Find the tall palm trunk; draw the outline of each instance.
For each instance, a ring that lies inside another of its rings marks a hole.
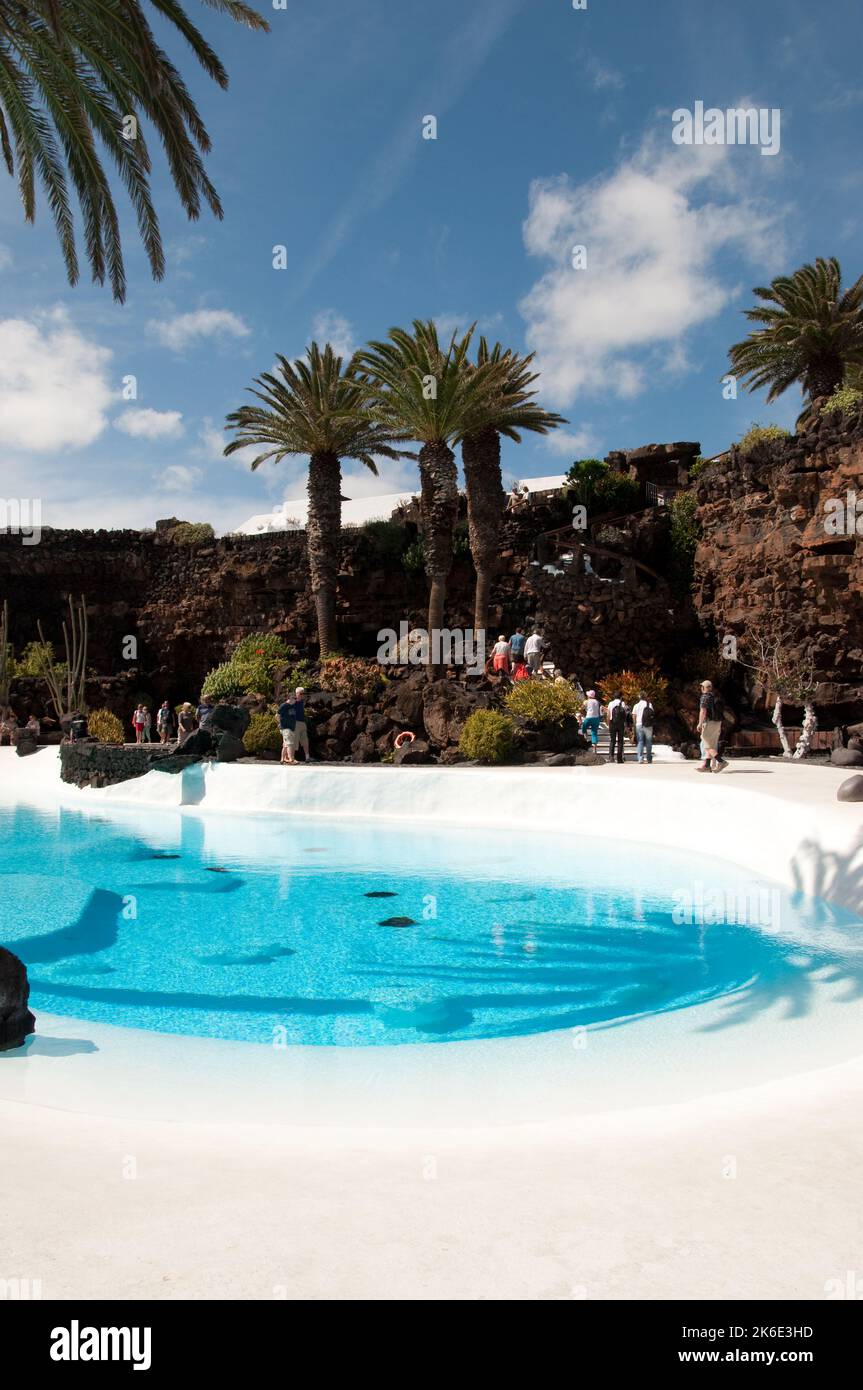
[[[806,376],[806,385],[812,401],[831,396],[842,384],[845,370],[842,358],[836,355],[827,355],[813,361],[808,368]]]
[[[340,555],[341,500],[341,471],[339,458],[330,451],[311,455],[308,480],[307,548],[312,590],[315,602],[320,653],[322,658],[337,648],[335,611]]]
[[[477,640],[487,627],[491,583],[495,573],[500,547],[500,536],[505,504],[500,458],[500,438],[496,428],[490,428],[465,436],[462,451],[467,499],[470,548],[476,573],[474,609],[474,629]]]
[[[439,634],[443,627],[447,578],[452,564],[454,531],[458,516],[458,489],[455,457],[451,449],[441,441],[425,443],[418,454],[421,485],[420,515],[426,571],[430,584],[428,619],[429,651],[428,673],[432,677],[436,672],[435,653],[439,646]]]

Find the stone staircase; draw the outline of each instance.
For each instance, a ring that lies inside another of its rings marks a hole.
[[[682,754],[675,752],[669,745],[654,743],[653,750],[653,762],[670,762],[685,761]],[[607,726],[603,721],[598,731],[597,753],[608,760],[610,756],[610,734]],[[628,763],[636,763],[637,756],[635,743],[630,741],[629,736],[624,737],[624,761]]]

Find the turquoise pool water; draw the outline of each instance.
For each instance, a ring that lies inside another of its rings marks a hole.
[[[619,1023],[727,995],[741,1019],[777,1003],[789,1011],[804,1009],[815,976],[832,973],[860,995],[859,921],[818,901],[800,901],[723,863],[617,842],[519,832],[450,830],[277,817],[205,817],[153,810],[103,815],[0,808],[0,940],[28,963],[34,1009],[156,1031],[281,1044],[381,1045],[501,1037]]]

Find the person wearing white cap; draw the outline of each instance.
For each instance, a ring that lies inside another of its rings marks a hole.
[[[585,709],[581,731],[583,736],[589,736],[593,747],[597,747],[598,737],[598,731],[601,714],[601,705],[595,690],[587,690]]]

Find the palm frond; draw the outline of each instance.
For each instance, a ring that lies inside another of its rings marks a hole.
[[[126,296],[118,211],[98,147],[106,150],[132,204],[153,276],[161,279],[166,268],[158,221],[150,190],[150,159],[143,126],[149,121],[163,147],[174,187],[189,219],[199,218],[204,203],[220,219],[224,211],[201,158],[211,150],[207,129],[180,73],[157,42],[146,15],[147,4],[182,37],[207,75],[223,89],[229,83],[226,70],[179,0],[14,0],[0,0],[0,147],[8,173],[17,179],[26,221],[36,219],[36,179],[43,188],[56,227],[70,283],[78,281],[78,265],[69,186],[75,191],[82,219],[86,254],[95,282],[107,279],[118,302]],[[201,0],[204,5],[253,30],[268,30],[266,19],[240,0]],[[135,139],[126,139],[122,125],[132,116],[139,125]]]

